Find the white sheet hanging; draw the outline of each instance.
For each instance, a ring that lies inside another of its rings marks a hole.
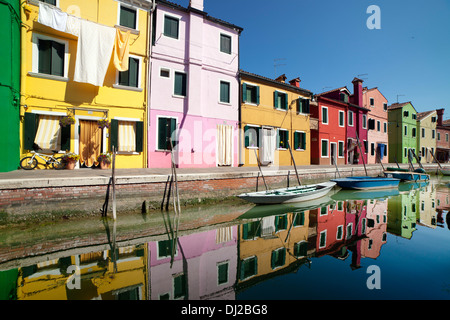
[[[80,32],[80,28],[81,20],[80,18],[74,16],[68,15],[67,19],[65,32],[73,35],[78,37]]]
[[[78,42],[74,77],[74,81],[92,84],[96,86],[103,86],[106,73],[111,60],[116,32],[115,28],[105,26],[85,20],[80,20],[80,32]]]
[[[65,32],[68,15],[67,13],[61,11],[60,9],[45,3],[39,2],[39,9],[38,22],[59,31]]]
[[[260,153],[260,160],[262,164],[266,165],[272,163],[274,163],[274,157],[276,141],[276,131],[272,128],[262,128],[262,135]]]

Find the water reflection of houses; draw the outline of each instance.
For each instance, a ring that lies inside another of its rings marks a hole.
[[[437,227],[437,207],[436,186],[430,183],[425,186],[421,188],[416,191],[416,197],[418,200],[418,206],[417,214],[416,218],[419,224],[433,229]]]
[[[150,282],[151,292],[150,296],[152,300],[175,299],[203,300],[208,299],[222,299],[235,300],[234,286],[236,279],[237,257],[237,226],[232,226],[183,236],[178,238],[176,245],[167,237],[158,241],[153,241],[148,244],[150,252]]]
[[[20,300],[84,300],[99,299],[103,300],[132,299],[145,299],[148,295],[146,283],[147,249],[142,245],[117,248],[117,250],[106,250],[82,253],[70,256],[48,260],[16,269],[17,279],[15,286],[16,290],[12,298]],[[75,273],[75,269],[80,272]]]
[[[413,233],[416,229],[416,223],[418,212],[419,198],[416,187],[412,184],[406,184],[398,188],[402,191],[398,196],[390,199],[388,203],[388,222],[387,231],[392,234],[399,236],[403,238],[410,239]]]
[[[239,265],[237,275],[237,291],[241,290],[252,285],[278,275],[294,271],[304,264],[309,262],[308,257],[311,257],[315,251],[315,245],[314,241],[316,234],[315,227],[311,226],[309,210],[294,210],[281,212],[277,214],[247,220],[239,226]]]

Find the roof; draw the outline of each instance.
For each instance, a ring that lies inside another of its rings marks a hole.
[[[312,92],[306,89],[300,88],[292,85],[288,83],[285,83],[272,79],[259,75],[242,70],[238,71],[242,77],[242,75],[244,76],[256,79],[267,82],[274,85],[282,87],[286,89],[295,91],[312,96],[314,94]]]
[[[433,111],[429,111],[418,113],[417,114],[417,120],[419,121],[436,112],[435,110],[431,110]]]
[[[178,10],[186,12],[195,12],[202,15],[208,20],[219,24],[229,28],[237,30],[240,34],[243,30],[243,28],[225,21],[220,19],[215,18],[210,16],[205,12],[191,7],[186,8],[176,3],[164,0],[156,0],[156,3],[159,4],[165,5]]]
[[[448,120],[444,120],[442,123],[443,126],[450,126],[450,119],[446,119]]]
[[[345,86],[343,87],[342,87],[334,89],[324,92],[316,94],[316,96],[321,96],[332,92],[346,90],[350,96],[350,92],[346,86]]]
[[[393,110],[400,109],[409,104],[415,109],[411,102],[409,101],[410,102],[397,103],[391,104],[393,105],[388,106],[388,110]]]

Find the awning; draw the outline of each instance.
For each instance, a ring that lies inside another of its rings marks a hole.
[[[57,116],[39,115],[39,124],[34,143],[38,145],[41,149],[48,150],[60,150],[61,146],[61,133],[59,121],[61,117]]]

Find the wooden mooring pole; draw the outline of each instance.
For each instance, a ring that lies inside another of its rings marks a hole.
[[[113,202],[112,207],[113,215],[113,219],[116,220],[116,198],[115,179],[115,163],[116,151],[115,146],[113,146],[112,163],[112,194]]]

